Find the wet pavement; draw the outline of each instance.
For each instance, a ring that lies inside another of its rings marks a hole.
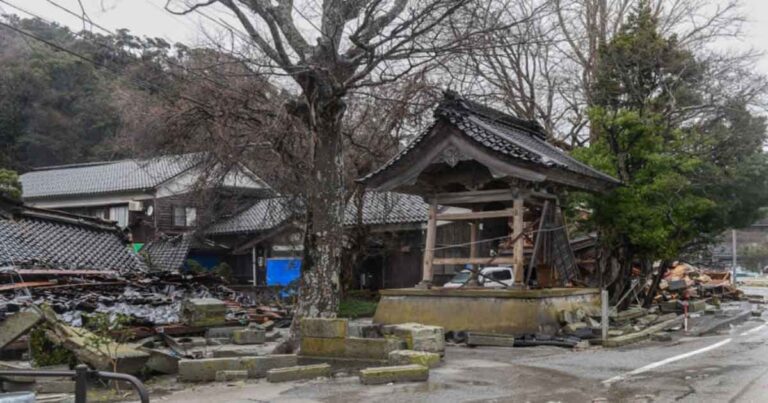
[[[706,337],[677,337],[671,342],[644,342],[617,349],[604,349],[597,347],[576,351],[554,347],[504,348],[451,346],[447,350],[444,365],[432,370],[429,382],[370,386],[361,385],[354,376],[341,376],[333,379],[271,384],[263,380],[244,383],[184,385],[173,393],[155,397],[154,401],[175,402],[243,402],[266,401],[291,402],[467,402],[488,401],[511,402],[590,402],[594,401],[629,402],[768,402],[768,325],[763,318],[753,318],[748,321]],[[747,290],[747,294],[768,293],[768,289]]]

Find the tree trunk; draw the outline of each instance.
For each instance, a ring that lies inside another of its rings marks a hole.
[[[300,319],[306,317],[333,317],[337,315],[340,297],[340,274],[342,262],[343,236],[343,226],[345,207],[344,171],[341,122],[345,107],[342,97],[333,91],[331,86],[314,77],[307,77],[303,86],[307,106],[296,110],[306,122],[313,142],[312,155],[312,172],[307,174],[304,248],[299,288],[298,303],[294,310],[291,337],[275,349],[275,352],[291,352],[297,350],[300,334]]]

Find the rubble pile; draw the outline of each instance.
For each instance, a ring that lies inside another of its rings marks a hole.
[[[686,263],[677,262],[669,268],[659,283],[653,300],[658,303],[663,302],[704,299],[716,297],[721,300],[725,299],[740,300],[744,294],[732,284],[730,271],[715,271],[698,268]],[[646,284],[646,293],[650,291],[651,281]]]
[[[274,292],[265,292],[263,297],[256,298],[229,288],[221,278],[213,274],[191,274],[175,272],[135,273],[122,276],[112,271],[74,270],[20,270],[16,272],[0,274],[0,319],[4,313],[19,311],[23,306],[48,304],[62,321],[74,327],[81,327],[88,315],[96,313],[106,314],[112,317],[120,315],[130,318],[129,326],[150,328],[185,323],[182,315],[184,302],[194,299],[215,299],[223,301],[219,313],[223,313],[222,323],[238,323],[275,321],[279,327],[289,325],[291,317],[290,309],[277,298]],[[202,323],[186,323],[192,327]]]

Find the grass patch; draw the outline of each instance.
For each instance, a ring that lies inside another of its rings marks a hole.
[[[377,305],[377,301],[373,300],[349,297],[340,301],[338,317],[349,318],[372,317],[374,315]]]

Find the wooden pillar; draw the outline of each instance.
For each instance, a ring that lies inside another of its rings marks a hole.
[[[524,205],[523,198],[517,197],[513,203],[514,212],[513,221],[513,237],[517,237],[513,247],[513,254],[514,262],[513,266],[515,271],[515,284],[522,286],[524,282],[524,237],[519,235],[523,232],[524,226]]]
[[[423,261],[423,269],[422,284],[431,284],[433,277],[433,267],[434,251],[436,240],[436,226],[437,204],[437,200],[432,200],[430,204],[429,211],[425,247]]]
[[[478,247],[477,243],[478,237],[478,224],[475,220],[470,223],[470,258],[476,258],[478,253]],[[477,265],[472,265],[473,269],[475,269]]]

